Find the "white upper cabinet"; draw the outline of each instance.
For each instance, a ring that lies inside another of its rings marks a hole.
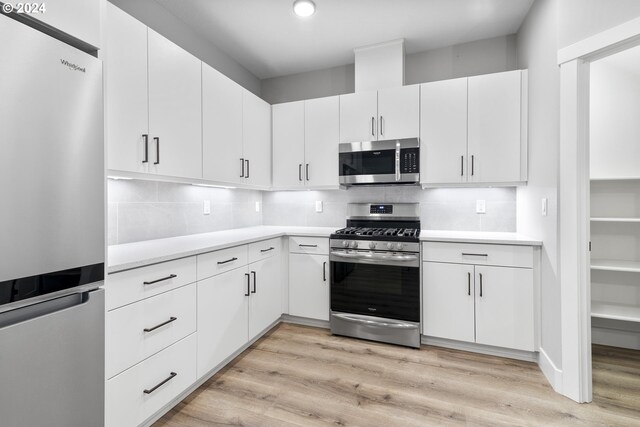
[[[369,141],[377,139],[377,97],[378,93],[374,91],[348,94],[340,96],[340,143],[349,142]]]
[[[305,101],[304,130],[305,174],[305,184],[309,187],[335,187],[339,186],[338,177],[338,155],[340,120],[339,107],[339,96],[315,99]]]
[[[469,181],[486,183],[515,182],[522,181],[521,158],[521,131],[523,72],[518,70],[508,72],[469,77],[468,82],[468,151],[470,159]]]
[[[229,183],[240,183],[242,179],[241,175],[244,164],[240,165],[243,155],[243,145],[242,136],[243,128],[242,105],[243,98],[241,86],[234,82],[203,62],[202,67],[202,81],[203,145],[202,149],[203,173],[203,179]]]
[[[273,186],[278,188],[304,187],[303,169],[305,160],[305,101],[299,101],[274,105],[272,108],[273,120]]]
[[[149,28],[148,36],[149,128],[153,141],[150,145],[150,161],[158,174],[177,177],[202,178],[202,146],[201,107],[202,103],[201,72],[201,61]]]
[[[33,17],[46,24],[95,47],[100,48],[101,8],[102,0],[43,0],[38,3],[21,3],[27,12],[27,7],[33,7],[33,5],[39,5],[44,6],[44,10],[38,13],[29,13],[29,16]],[[19,2],[12,2],[15,11]],[[107,3],[108,8],[111,3]]]
[[[106,36],[106,51],[107,57],[104,63],[105,70],[107,142],[109,169],[134,172],[149,172],[148,147],[145,154],[145,145],[149,146],[148,106],[147,65],[147,27],[107,1],[106,6],[107,31]]]
[[[420,115],[419,111],[420,101],[420,85],[412,85],[393,88],[382,89],[378,91],[378,117],[377,128],[379,140],[410,138],[416,138],[419,134],[419,127]]]
[[[422,84],[421,89],[421,118],[420,122],[421,148],[420,157],[422,182],[431,184],[452,183],[459,183],[466,182],[467,178],[466,166],[468,161],[467,154],[467,78],[462,78]]]
[[[271,185],[271,106],[260,98],[247,90],[243,89],[243,156],[245,163],[245,168],[244,173],[245,183],[257,186],[268,187]]]

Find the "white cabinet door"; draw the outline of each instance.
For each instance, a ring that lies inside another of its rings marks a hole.
[[[304,137],[305,145],[305,177],[306,185],[312,187],[338,186],[338,151],[340,126],[339,97],[336,96],[305,101],[305,110],[304,125],[305,133]]]
[[[499,182],[516,182],[521,180],[521,87],[522,71],[514,71],[469,77],[468,82],[468,152],[471,164],[469,168],[469,181],[490,183]]]
[[[203,62],[202,67],[202,118],[203,139],[202,143],[203,179],[231,183],[241,183],[241,171],[243,167],[240,163],[243,156],[242,133],[242,87]]]
[[[420,159],[421,183],[426,184],[457,183],[467,182],[467,78],[455,79],[428,83],[421,85],[420,131],[421,145]]]
[[[528,269],[501,267],[475,266],[476,280],[476,343],[529,351],[535,351],[534,332],[534,306],[533,271]]]
[[[243,89],[243,151],[244,157],[248,162],[245,172],[245,183],[265,187],[271,186],[271,106],[267,103],[252,93]]]
[[[289,313],[295,316],[328,321],[329,319],[329,257],[324,255],[290,254],[289,263]]]
[[[423,262],[423,334],[428,336],[437,337],[461,341],[474,342],[475,338],[474,325],[474,265]]]
[[[251,277],[251,295],[249,301],[249,341],[255,337],[278,319],[282,313],[282,293],[280,267],[281,267],[281,260],[280,256],[274,256],[249,265]]]
[[[21,3],[25,5],[24,13],[31,17],[43,22],[59,30],[85,42],[95,47],[100,47],[101,25],[101,14],[102,0],[43,0],[38,3]],[[28,13],[26,8],[33,5],[44,5],[45,9],[42,13]],[[18,2],[11,2],[11,4],[17,5]]]
[[[303,169],[304,165],[305,130],[305,101],[272,105],[273,121],[273,186],[279,188],[303,187],[304,183]]]
[[[145,140],[147,145],[151,143],[148,132],[147,51],[147,27],[107,1],[106,6],[106,58],[104,62],[105,71],[107,144],[108,154],[108,169],[136,172],[148,172],[150,161],[145,162]]]
[[[412,85],[393,88],[382,89],[378,91],[378,139],[381,140],[407,138],[415,138],[419,136],[420,114],[420,85]]]
[[[152,30],[148,28],[149,127],[153,140],[150,144],[150,161],[155,172],[162,175],[189,178],[202,178],[202,150],[201,107],[202,103],[201,76],[201,61],[181,48]]]
[[[248,342],[248,338],[249,274],[245,266],[198,282],[197,316],[198,342],[197,372],[199,377],[203,376]]]
[[[355,142],[377,140],[377,91],[371,91],[342,95],[340,97],[340,143],[349,142]]]

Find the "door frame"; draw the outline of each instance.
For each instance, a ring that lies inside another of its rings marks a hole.
[[[560,68],[560,137],[558,201],[559,213],[559,238],[560,246],[558,262],[561,288],[562,375],[562,394],[580,403],[590,402],[592,397],[590,256],[589,248],[590,234],[589,116],[589,71],[591,62],[633,47],[640,45],[640,17],[589,37],[558,51],[558,64]]]

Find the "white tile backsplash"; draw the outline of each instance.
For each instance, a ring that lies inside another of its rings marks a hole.
[[[423,190],[419,187],[405,186],[373,187],[355,187],[348,190],[263,192],[251,190],[226,189],[160,182],[136,180],[108,180],[108,241],[110,245],[260,225],[325,226],[340,228],[344,226],[347,213],[347,204],[357,202],[420,202],[422,228],[437,230],[485,231],[516,231],[516,188],[444,188]],[[475,214],[475,204],[478,199],[486,200],[486,214]],[[211,214],[203,215],[203,200],[211,200]],[[315,201],[323,201],[323,212],[315,212]],[[261,212],[255,212],[255,202],[260,202]]]

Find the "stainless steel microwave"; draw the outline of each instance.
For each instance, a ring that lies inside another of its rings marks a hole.
[[[401,184],[416,184],[420,181],[419,169],[420,171],[419,138],[402,139],[346,143],[340,143],[339,148],[339,182],[343,185]]]

